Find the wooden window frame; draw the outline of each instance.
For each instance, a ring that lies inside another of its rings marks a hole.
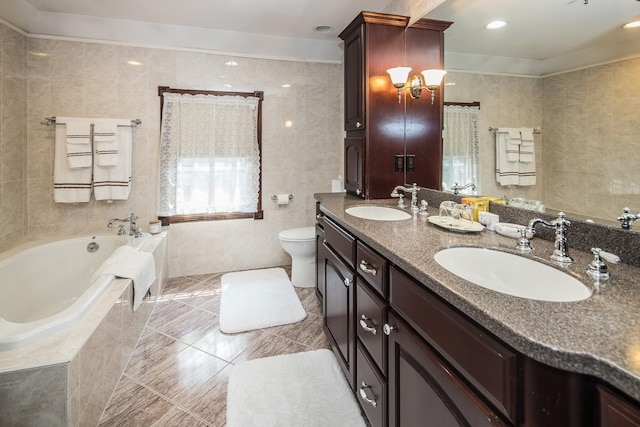
[[[177,89],[166,86],[158,86],[158,95],[160,98],[160,109],[161,127],[164,101],[164,93],[186,94],[193,95],[239,96],[244,97],[257,97],[259,100],[258,106],[257,129],[257,139],[260,158],[259,171],[259,189],[257,207],[256,212],[242,213],[243,212],[215,213],[211,214],[207,213],[187,214],[164,216],[159,216],[163,226],[171,224],[178,223],[201,221],[209,221],[239,219],[249,219],[260,220],[264,218],[262,206],[262,102],[264,99],[264,91],[244,92],[210,91],[203,90],[181,89]]]

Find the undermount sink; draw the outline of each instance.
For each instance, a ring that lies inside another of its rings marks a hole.
[[[592,291],[577,279],[564,272],[534,260],[513,254],[479,247],[457,247],[442,250],[435,254],[434,258],[437,263],[455,275],[477,285],[494,291],[513,296],[534,300],[560,302],[570,302],[583,300],[591,296]]]
[[[355,206],[347,208],[345,212],[350,215],[363,219],[381,221],[392,221],[405,220],[411,218],[411,214],[395,208],[386,206],[368,205],[361,206]]]

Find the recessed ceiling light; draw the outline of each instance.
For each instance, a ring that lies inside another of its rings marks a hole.
[[[239,64],[235,61],[232,60],[227,62],[226,61],[225,65],[230,66],[236,66]]]
[[[499,29],[504,27],[508,25],[508,22],[506,21],[501,20],[497,20],[491,22],[486,25],[485,24],[485,28],[490,30]]]
[[[224,87],[231,88],[232,88],[232,85],[230,84],[224,84]]]
[[[637,21],[634,21],[627,23],[623,25],[623,28],[636,28],[640,27],[640,20],[635,20]]]
[[[139,66],[143,64],[139,62],[134,60],[129,60],[131,61],[127,61],[128,65]]]
[[[48,57],[49,55],[48,53],[42,52],[28,52],[32,55],[38,57]]]
[[[319,25],[314,28],[315,31],[318,32],[326,33],[331,32],[334,30],[333,27],[324,25]]]
[[[281,87],[286,88],[292,87],[291,86],[291,85],[286,83],[284,84],[282,84]]]

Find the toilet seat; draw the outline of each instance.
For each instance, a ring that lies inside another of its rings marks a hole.
[[[315,239],[315,227],[303,227],[301,228],[289,229],[281,231],[279,235],[280,240],[285,241],[299,242],[314,241]]]

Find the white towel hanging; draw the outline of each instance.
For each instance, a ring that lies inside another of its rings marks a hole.
[[[65,125],[56,126],[55,133],[54,166],[54,201],[57,203],[70,203],[87,202],[90,200],[92,185],[91,181],[92,173],[92,168],[88,167],[78,168],[71,168],[67,159],[67,142]]]
[[[127,200],[131,190],[131,171],[132,149],[132,127],[117,126],[116,138],[118,141],[117,164],[112,166],[102,166],[95,163],[93,178],[94,195],[96,200]]]
[[[504,186],[511,185],[518,185],[519,181],[518,173],[519,167],[518,161],[509,161],[507,156],[509,145],[509,136],[507,132],[496,132],[496,178],[497,182]]]
[[[91,132],[91,124],[90,120],[82,118],[66,117],[57,118],[58,127],[64,127],[64,133],[67,161],[71,169],[82,168],[89,168],[92,166]]]

